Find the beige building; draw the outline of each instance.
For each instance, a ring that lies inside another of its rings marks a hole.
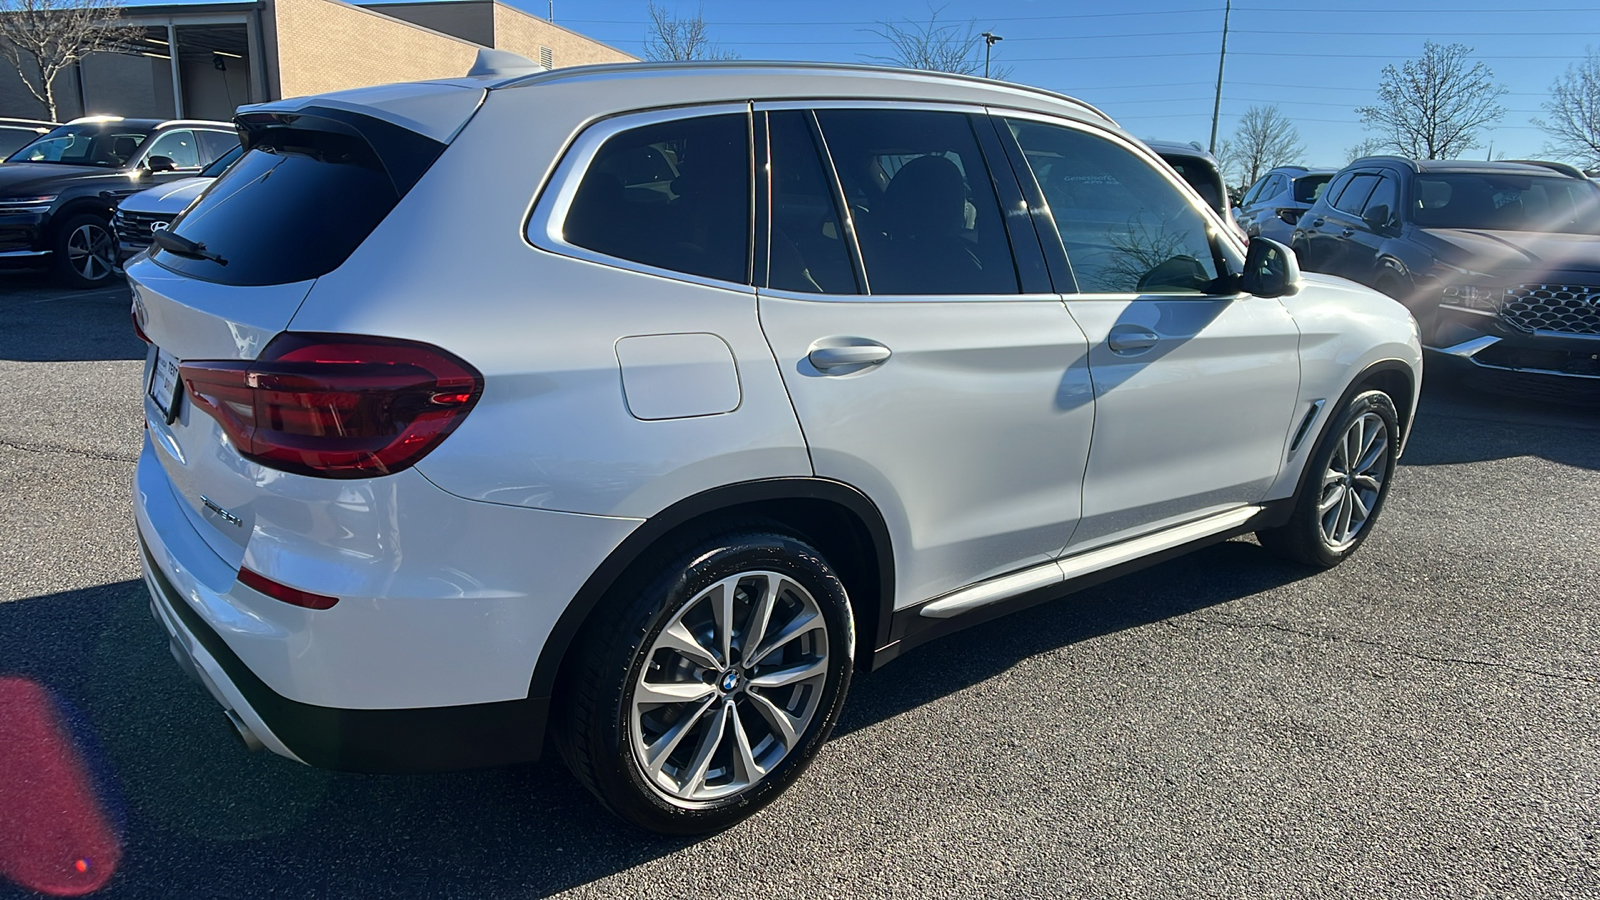
[[[146,29],[138,53],[95,54],[58,78],[56,88],[61,120],[92,113],[139,117],[227,119],[242,104],[385,83],[465,75],[480,48],[490,47],[520,54],[549,68],[635,60],[633,56],[495,0],[350,4],[336,0],[261,0],[257,2],[125,7],[125,19]],[[44,110],[13,74],[0,73],[0,116],[43,118]]]

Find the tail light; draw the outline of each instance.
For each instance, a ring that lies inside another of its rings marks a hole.
[[[146,334],[143,328],[142,314],[142,308],[136,299],[131,305],[130,310],[130,316],[135,334],[139,339],[147,344],[151,343],[150,339]]]
[[[1276,210],[1276,216],[1286,223],[1292,226],[1297,225],[1305,210],[1298,208],[1282,208]]]
[[[291,332],[278,335],[255,361],[186,362],[180,366],[180,376],[194,405],[217,421],[241,455],[270,468],[319,477],[360,478],[387,474],[413,466],[456,428],[482,395],[483,377],[467,363],[441,349],[417,342],[377,337]]]

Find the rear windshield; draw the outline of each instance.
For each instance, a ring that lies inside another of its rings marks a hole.
[[[173,223],[171,232],[203,246],[205,258],[159,248],[152,258],[166,268],[204,280],[240,286],[292,283],[319,277],[340,266],[390,212],[415,178],[395,179],[369,142],[356,134],[278,127],[259,132],[247,151],[221,175],[196,204]]]
[[[1422,227],[1544,232],[1600,235],[1600,188],[1590,182],[1569,177],[1490,173],[1453,174],[1425,173],[1416,175],[1413,184],[1413,222]]]
[[[1303,175],[1293,179],[1293,198],[1297,202],[1310,204],[1316,202],[1333,176],[1333,173],[1321,174]]]
[[[1163,158],[1177,171],[1181,178],[1198,192],[1207,205],[1214,209],[1225,210],[1224,191],[1221,178],[1215,168],[1207,163],[1193,158],[1171,156]]]

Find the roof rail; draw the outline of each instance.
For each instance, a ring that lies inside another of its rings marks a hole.
[[[1044,97],[1075,106],[1114,126],[1118,125],[1111,117],[1093,105],[1074,97],[1038,87],[973,76],[897,67],[847,63],[777,60],[741,60],[691,61],[689,62],[667,61],[609,63],[545,70],[540,66],[539,71],[493,86],[497,89],[580,78],[600,74],[663,72],[696,69],[796,69],[883,74],[965,82],[1002,90],[1010,90]]]

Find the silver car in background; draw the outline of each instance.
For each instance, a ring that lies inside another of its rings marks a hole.
[[[1301,215],[1313,204],[1337,170],[1333,169],[1311,169],[1301,166],[1280,166],[1270,170],[1246,192],[1233,216],[1248,237],[1264,237],[1288,244]]]
[[[213,161],[195,176],[163,184],[130,196],[119,204],[112,221],[118,244],[118,259],[121,263],[150,247],[154,230],[166,228],[183,211],[220,175],[243,154],[243,147],[239,146]]]

